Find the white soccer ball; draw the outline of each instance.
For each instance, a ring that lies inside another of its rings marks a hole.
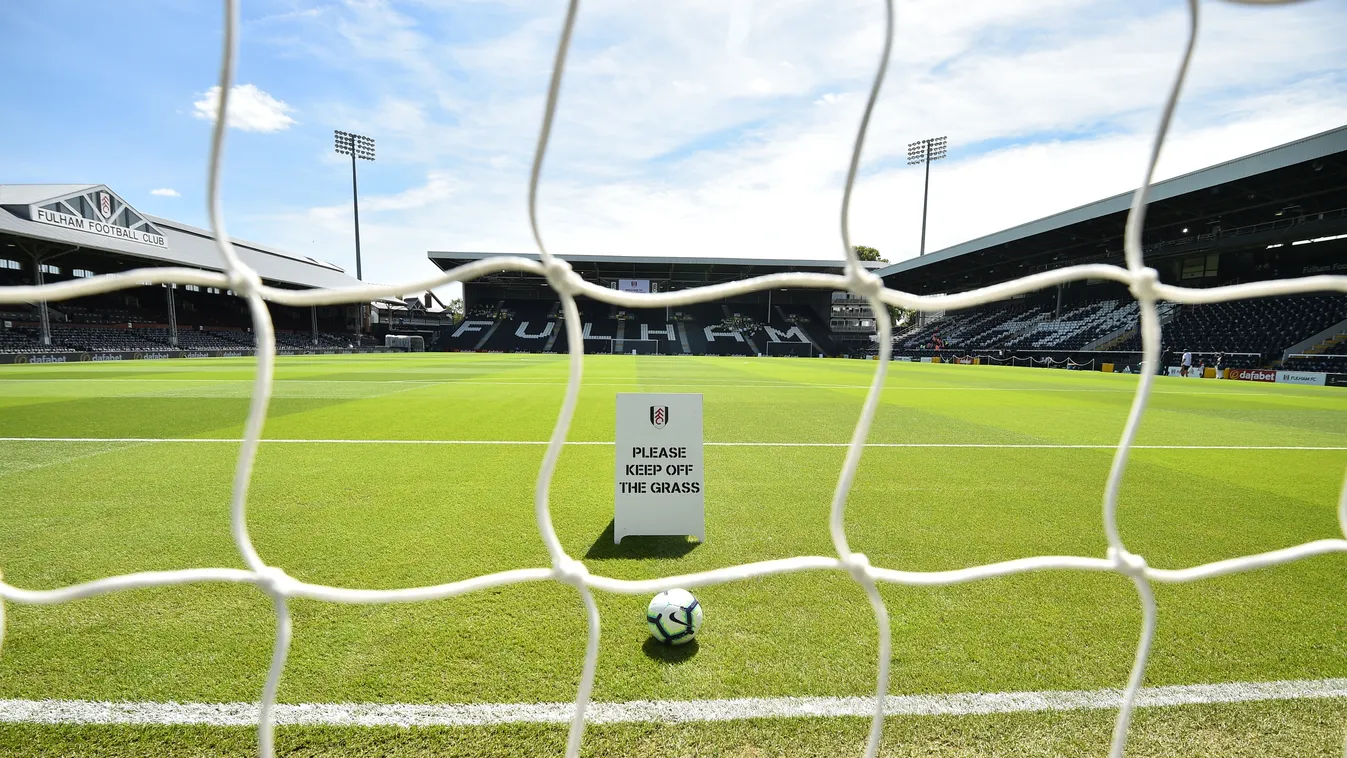
[[[658,640],[666,644],[680,645],[691,641],[703,623],[703,610],[700,604],[690,592],[684,589],[672,589],[657,594],[649,604],[646,617],[651,634]]]

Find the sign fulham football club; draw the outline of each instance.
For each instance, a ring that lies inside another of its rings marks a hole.
[[[109,222],[86,218],[40,208],[35,211],[31,220],[38,222],[95,234],[102,236],[166,248],[167,246],[164,236],[151,230],[135,230]],[[100,200],[100,214],[102,212]]]
[[[702,394],[618,393],[617,400],[614,539],[619,544],[628,535],[691,535],[705,541]]]

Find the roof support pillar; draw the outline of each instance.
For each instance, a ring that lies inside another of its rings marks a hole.
[[[1060,319],[1062,310],[1063,285],[1059,283],[1056,287],[1056,303],[1054,315],[1054,319]]]
[[[33,304],[37,306],[39,318],[39,339],[41,345],[51,346],[50,316],[46,300],[41,298]],[[43,261],[47,257],[37,249],[20,244],[19,249],[28,254],[33,261],[34,273],[34,284],[40,288],[44,283]]]
[[[318,335],[318,321],[316,305],[311,306],[311,340],[313,345],[316,346],[319,344]]]
[[[176,285],[172,284],[165,284],[168,320],[169,342],[171,347],[178,348],[179,344],[178,325],[176,316],[176,312],[174,291]]]
[[[39,339],[41,344],[45,346],[51,346],[50,318],[47,303],[44,297],[36,303],[39,314],[40,332]],[[42,257],[38,254],[32,253],[35,277],[35,284],[40,288],[44,283],[44,275]]]

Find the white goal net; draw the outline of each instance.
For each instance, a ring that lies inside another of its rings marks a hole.
[[[655,339],[625,339],[613,338],[613,352],[624,354],[658,355],[663,353],[660,341]]]
[[[356,604],[403,603],[447,598],[515,582],[554,581],[576,588],[587,616],[588,638],[565,755],[578,756],[599,650],[599,615],[592,591],[645,595],[675,587],[694,587],[791,572],[839,571],[848,573],[864,590],[873,609],[879,639],[873,715],[864,755],[876,755],[885,713],[892,649],[888,612],[876,585],[881,582],[918,586],[947,585],[1033,571],[1056,570],[1118,573],[1134,583],[1143,615],[1134,662],[1119,704],[1110,755],[1123,756],[1136,695],[1144,679],[1157,617],[1153,583],[1191,582],[1347,550],[1347,489],[1339,496],[1338,517],[1343,533],[1275,551],[1176,569],[1158,569],[1127,549],[1119,533],[1116,516],[1120,483],[1155,380],[1161,335],[1156,303],[1161,300],[1190,304],[1328,290],[1347,292],[1347,276],[1315,276],[1196,290],[1167,285],[1143,262],[1141,236],[1155,166],[1187,73],[1198,30],[1198,0],[1189,0],[1188,34],[1130,210],[1124,235],[1125,267],[1099,264],[1073,266],[954,295],[917,296],[884,288],[882,281],[861,266],[849,239],[848,212],[866,131],[891,56],[895,21],[893,1],[887,0],[883,50],[860,121],[841,197],[840,251],[847,261],[846,274],[785,273],[667,293],[625,293],[583,281],[565,261],[548,253],[536,215],[538,179],[546,152],[579,3],[570,1],[561,32],[531,173],[527,208],[541,260],[512,257],[479,260],[416,282],[335,290],[289,290],[264,286],[256,272],[243,263],[232,249],[221,208],[220,186],[227,118],[216,118],[210,151],[208,182],[210,222],[226,273],[182,268],[152,268],[43,285],[0,287],[0,304],[64,300],[148,284],[175,283],[230,289],[247,303],[257,339],[256,377],[231,492],[232,535],[247,569],[207,568],[128,574],[50,590],[29,590],[0,582],[0,599],[20,604],[50,604],[130,589],[204,582],[250,583],[271,598],[277,616],[274,648],[259,708],[259,751],[264,757],[274,754],[274,700],[291,642],[290,600],[297,598]],[[276,342],[266,302],[303,306],[355,303],[402,296],[504,270],[542,275],[561,298],[568,338],[569,376],[564,398],[536,480],[535,516],[552,565],[497,573],[440,585],[384,590],[353,589],[304,583],[263,561],[250,538],[245,515],[254,464],[272,392]],[[683,306],[775,287],[845,290],[867,299],[877,318],[879,334],[879,357],[831,499],[830,532],[836,555],[791,557],[645,581],[628,581],[590,574],[584,564],[563,552],[548,510],[552,479],[575,411],[582,379],[584,342],[576,295],[627,308],[659,308]],[[887,306],[924,311],[953,311],[1086,278],[1124,283],[1139,302],[1144,365],[1102,495],[1102,528],[1109,544],[1105,554],[1089,556],[1036,556],[948,571],[903,571],[871,566],[864,555],[850,550],[844,531],[845,507],[890,364],[892,327]],[[239,29],[237,0],[226,0],[223,54],[219,80],[220,110],[226,114],[234,77]]]
[[[765,341],[763,355],[770,356],[811,357],[820,353],[814,344],[809,342],[777,342],[769,339]]]
[[[401,349],[410,352],[424,352],[425,348],[424,338],[419,335],[399,335],[389,334],[385,336],[385,347]]]

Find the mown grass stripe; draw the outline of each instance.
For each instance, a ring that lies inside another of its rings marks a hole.
[[[398,445],[546,446],[547,441],[515,440],[433,440],[411,439],[308,439],[285,438],[260,440],[265,444]],[[867,448],[943,448],[1012,449],[1116,449],[1116,444],[1024,443],[865,443]],[[237,438],[60,437],[0,437],[0,442],[81,443],[239,443]],[[1132,449],[1178,450],[1242,450],[1335,451],[1347,450],[1347,446],[1253,445],[1133,445]],[[795,442],[707,441],[704,445],[718,447],[845,448],[848,442]],[[566,446],[610,446],[615,443],[608,441],[567,441]]]

